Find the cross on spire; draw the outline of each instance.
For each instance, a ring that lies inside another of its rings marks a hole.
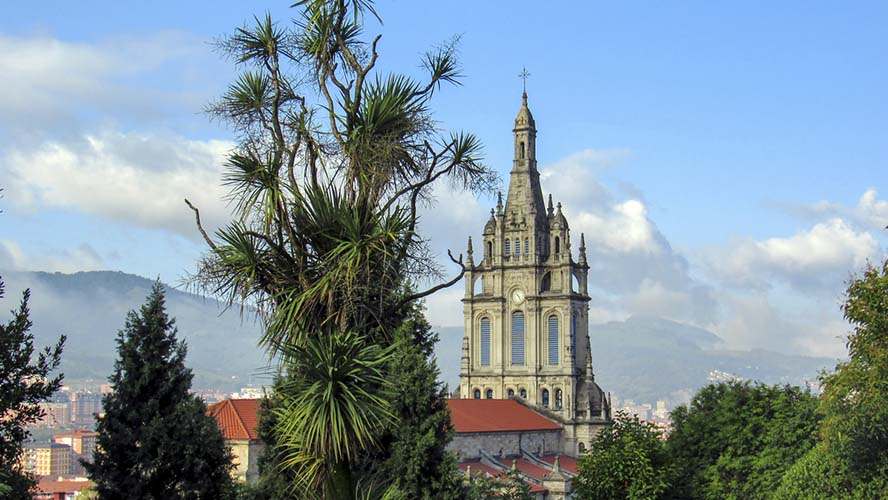
[[[521,73],[517,76],[523,80],[523,92],[526,93],[526,82],[527,78],[532,75],[526,70],[526,67],[523,67]]]

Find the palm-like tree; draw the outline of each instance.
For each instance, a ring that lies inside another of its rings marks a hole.
[[[481,143],[471,133],[442,133],[435,128],[429,109],[430,99],[443,83],[458,83],[459,72],[453,43],[427,54],[422,62],[429,74],[425,82],[401,75],[375,75],[379,35],[368,43],[361,39],[363,15],[376,15],[371,0],[303,0],[301,18],[291,29],[278,26],[267,16],[220,43],[220,48],[247,69],[207,111],[214,117],[234,126],[241,140],[229,157],[225,178],[237,218],[211,238],[201,226],[199,210],[193,206],[199,229],[210,248],[193,280],[200,288],[233,302],[257,308],[265,323],[262,343],[290,376],[287,403],[280,410],[279,441],[291,451],[287,464],[299,470],[309,484],[322,485],[328,496],[352,485],[349,468],[355,457],[375,444],[374,436],[389,419],[386,403],[377,396],[386,383],[379,370],[394,331],[411,302],[458,282],[463,273],[462,258],[450,258],[459,266],[454,278],[423,291],[408,293],[419,277],[441,276],[417,230],[417,210],[428,201],[433,184],[445,180],[476,191],[494,188],[497,175],[480,161]]]
[[[360,335],[332,330],[325,335],[310,337],[303,345],[286,348],[290,377],[280,388],[286,399],[275,413],[281,423],[276,430],[283,438],[284,463],[299,472],[298,477],[308,489],[319,489],[331,498],[347,498],[355,492],[350,466],[360,453],[375,444],[375,438],[394,418],[387,403],[376,389],[388,385],[382,369],[391,357],[392,348],[383,348],[377,344],[369,343]]]

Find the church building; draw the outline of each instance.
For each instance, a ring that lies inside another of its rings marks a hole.
[[[576,472],[559,467],[560,461],[573,464],[601,429],[611,422],[610,402],[595,381],[588,329],[589,294],[587,290],[588,269],[584,238],[581,233],[576,261],[573,255],[568,221],[550,193],[545,203],[537,163],[535,122],[524,95],[514,126],[514,157],[505,204],[501,193],[483,228],[478,259],[470,236],[465,273],[464,317],[465,333],[462,346],[459,398],[449,400],[456,436],[451,446],[463,463],[478,462],[497,471],[512,464],[519,469],[522,461],[534,466],[539,475],[569,477]],[[534,484],[541,487],[544,480],[522,472]],[[486,400],[506,400],[499,404]]]

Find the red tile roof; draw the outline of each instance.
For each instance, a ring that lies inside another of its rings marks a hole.
[[[478,461],[474,462],[463,462],[458,464],[458,466],[462,472],[465,472],[470,466],[472,474],[476,475],[480,473],[484,473],[492,477],[498,477],[501,473],[500,471],[494,468],[482,463]]]
[[[545,476],[551,473],[551,470],[538,466],[524,459],[517,459],[515,462],[515,466],[518,471],[531,477],[539,481],[543,480]]]
[[[559,455],[559,465],[562,469],[574,474],[578,474],[578,459],[563,455]],[[543,461],[549,463],[550,465],[554,465],[555,455],[551,455],[547,456],[538,457]]]
[[[497,478],[503,476],[506,471],[502,471],[484,464],[478,461],[472,462],[463,462],[458,464],[459,469],[464,473],[470,465],[471,467],[471,473],[476,476],[479,474],[483,473],[491,477]],[[545,488],[532,482],[527,482],[531,493],[545,492],[549,491]]]
[[[216,419],[225,439],[236,440],[255,440],[260,439],[257,432],[259,403],[259,399],[225,399],[225,400],[209,405],[206,412]]]
[[[451,414],[451,421],[457,433],[534,431],[549,430],[560,430],[561,426],[555,422],[535,412],[512,399],[447,399]]]
[[[45,493],[67,493],[78,492],[86,488],[96,486],[92,481],[60,480],[62,481],[52,481],[38,482],[37,487],[38,491]]]

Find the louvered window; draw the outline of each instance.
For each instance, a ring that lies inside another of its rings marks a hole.
[[[506,239],[505,242],[505,254],[506,256],[510,255],[511,241],[512,240]]]
[[[512,314],[511,337],[511,359],[513,365],[525,365],[525,328],[524,315],[522,311],[516,311]]]
[[[480,361],[482,366],[490,366],[491,331],[489,318],[485,317],[480,320],[481,332],[481,344]]]
[[[580,361],[577,357],[576,346],[577,324],[577,314],[572,312],[571,319],[571,351],[574,358],[574,362],[577,363]]]
[[[515,241],[515,253],[516,255],[520,255],[521,253],[521,246],[520,241],[521,240],[517,239]]]
[[[548,317],[548,360],[550,365],[558,365],[559,356],[559,324],[557,316],[553,315]]]
[[[529,255],[530,251],[529,250],[529,239],[526,238],[524,244],[524,253],[527,255]]]

